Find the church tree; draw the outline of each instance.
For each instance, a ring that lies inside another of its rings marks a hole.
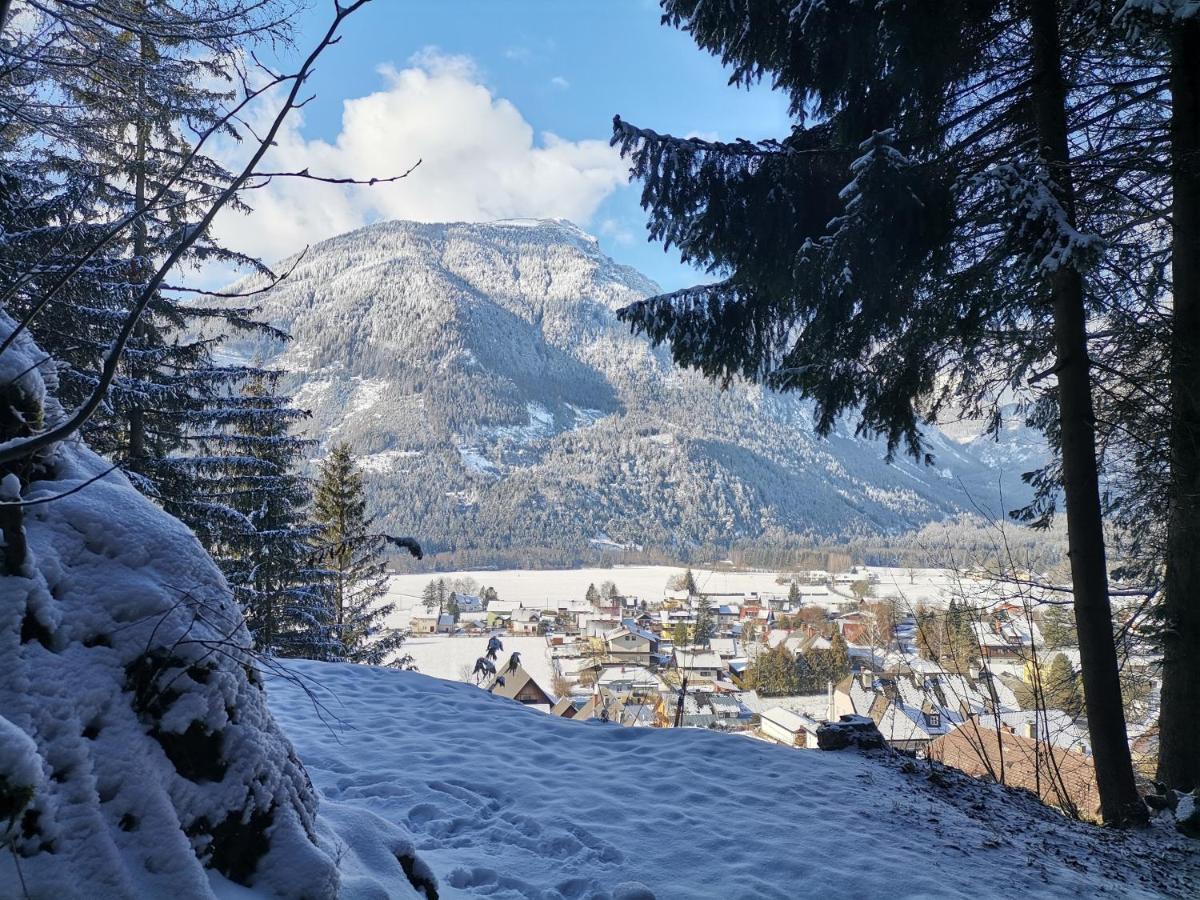
[[[366,499],[362,475],[355,463],[348,443],[331,445],[318,470],[312,507],[314,531],[313,545],[326,576],[326,599],[334,646],[333,658],[375,665],[386,663],[403,664],[406,659],[391,659],[402,647],[405,635],[386,626],[386,620],[395,610],[394,604],[383,601],[387,591],[384,557],[384,537],[370,532],[371,520],[366,511]]]
[[[613,139],[641,181],[650,237],[678,249],[683,260],[718,275],[714,282],[635,303],[620,313],[633,329],[669,346],[677,362],[724,381],[746,377],[814,400],[816,430],[827,435],[842,415],[857,415],[859,433],[886,438],[889,457],[899,450],[932,461],[920,427],[951,402],[1000,426],[1000,400],[1006,391],[1019,394],[1060,452],[1032,518],[1051,515],[1055,488],[1065,491],[1073,587],[1089,727],[1104,821],[1116,824],[1143,820],[1121,710],[1102,525],[1087,325],[1104,282],[1106,262],[1127,233],[1113,226],[1127,206],[1103,169],[1077,165],[1072,125],[1087,107],[1089,133],[1102,145],[1118,113],[1105,103],[1112,85],[1077,76],[1103,67],[1090,7],[1051,0],[888,3],[663,0],[665,22],[683,30],[732,69],[732,82],[747,85],[766,79],[789,97],[794,127],[778,140],[723,142],[671,137],[615,119]]]

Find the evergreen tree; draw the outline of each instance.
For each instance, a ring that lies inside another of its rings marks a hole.
[[[447,603],[447,587],[444,578],[437,578],[430,581],[423,590],[422,595],[423,606],[428,613],[436,610],[438,615],[442,615]]]
[[[1077,676],[1068,658],[1063,653],[1058,653],[1051,660],[1043,679],[1043,689],[1047,708],[1060,710],[1074,717],[1079,715],[1082,709],[1082,700]]]
[[[152,270],[152,261],[169,253],[212,196],[231,182],[231,175],[196,147],[197,136],[213,129],[234,137],[233,127],[219,124],[242,56],[258,42],[286,40],[289,0],[133,0],[105,5],[102,15],[88,5],[63,4],[35,9],[52,47],[36,112],[45,114],[45,138],[27,148],[30,159],[76,190],[77,202],[88,206],[74,215],[106,224],[138,213],[130,226],[113,239],[36,316],[30,328],[44,348],[61,361],[63,400],[73,406],[90,393],[106,350]],[[239,403],[246,384],[273,385],[275,378],[245,366],[217,364],[213,350],[230,330],[257,329],[273,334],[245,303],[183,303],[179,289],[159,291],[140,318],[104,404],[82,429],[91,446],[120,463],[136,485],[189,525],[212,553],[238,540],[245,520],[213,474],[216,469],[239,465],[227,435],[258,429],[262,418],[278,414],[280,430],[291,422],[285,401]],[[192,264],[217,262],[267,272],[263,266],[202,234],[182,261]],[[44,293],[13,298],[17,314],[31,314]]]
[[[382,537],[371,533],[362,476],[355,464],[348,444],[334,444],[320,465],[314,493],[312,516],[316,530],[315,543],[328,577],[327,600],[337,658],[357,663],[403,665],[411,661],[406,657],[392,659],[402,646],[406,635],[385,625],[386,619],[395,612],[395,604],[382,602],[387,590]]]
[[[678,622],[674,627],[672,634],[673,643],[675,647],[684,647],[688,645],[689,641],[689,630],[687,625],[682,622]]]
[[[710,639],[715,635],[717,627],[716,620],[713,614],[713,610],[707,597],[702,595],[698,599],[699,604],[696,615],[696,620],[692,630],[693,640],[697,646],[709,646]]]
[[[749,666],[745,678],[745,686],[763,696],[785,696],[797,694],[801,688],[800,677],[797,662],[782,643],[764,654],[760,654]]]
[[[1055,605],[1046,609],[1041,618],[1040,629],[1046,645],[1050,649],[1058,649],[1064,647],[1075,646],[1074,626],[1069,611],[1063,607]]]
[[[697,587],[693,572],[689,566],[685,572],[681,587],[688,592],[689,597],[694,596],[697,592]]]
[[[783,140],[727,143],[674,138],[614,120],[614,139],[642,181],[651,237],[679,247],[683,259],[724,276],[713,283],[636,303],[620,313],[635,329],[670,345],[675,360],[717,378],[749,377],[815,400],[817,431],[828,434],[843,413],[856,412],[861,433],[884,435],[891,455],[901,446],[918,459],[931,459],[919,425],[953,399],[1001,426],[996,371],[1007,389],[1022,388],[1036,401],[1032,421],[1045,427],[1060,455],[1026,517],[1047,521],[1059,484],[1065,493],[1077,624],[1103,818],[1111,824],[1144,820],[1145,812],[1136,791],[1123,716],[1107,583],[1087,324],[1092,302],[1122,300],[1108,285],[1113,246],[1133,240],[1105,217],[1132,209],[1111,172],[1076,164],[1071,147],[1085,145],[1093,153],[1112,141],[1122,109],[1094,69],[1120,66],[1093,37],[1097,5],[993,0],[920,4],[763,4],[753,0],[664,0],[665,18],[733,68],[733,81],[747,85],[766,77],[789,97],[796,124]],[[1078,110],[1085,125],[1088,135],[1071,136],[1069,122]]]
[[[208,497],[230,512],[236,527],[222,529],[221,540],[212,542],[211,551],[243,609],[257,648],[284,656],[323,658],[334,651],[322,572],[314,560],[310,545],[316,530],[306,519],[306,509],[311,499],[308,485],[295,469],[310,442],[291,436],[287,425],[307,415],[282,404],[271,389],[271,383],[278,375],[274,373],[257,378],[246,386],[238,400],[240,413],[235,426],[205,439],[220,448],[202,466]]]
[[[831,646],[829,651],[828,668],[824,674],[826,679],[837,683],[851,672],[851,665],[848,646],[840,631],[835,629],[830,640]]]
[[[587,602],[594,607],[599,605],[600,601],[600,594],[595,585],[593,584],[589,584],[585,596]]]
[[[794,610],[800,603],[801,601],[801,596],[798,584],[794,581],[792,581],[789,588],[788,599]]]
[[[922,658],[932,661],[940,661],[943,651],[943,624],[933,612],[923,606],[919,606],[916,613],[916,633],[915,638],[918,652]]]

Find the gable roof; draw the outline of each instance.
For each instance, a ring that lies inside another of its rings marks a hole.
[[[774,724],[790,732],[797,734],[802,731],[815,734],[820,722],[804,714],[785,709],[779,706],[774,706],[760,713],[760,719]]]
[[[488,691],[494,695],[514,699],[528,685],[532,685],[544,698],[544,702],[549,705],[553,705],[555,701],[553,697],[540,686],[522,666],[518,666],[516,672],[508,672],[503,668],[499,670],[496,676],[492,678],[488,685]],[[502,685],[497,683],[502,676],[506,682]]]

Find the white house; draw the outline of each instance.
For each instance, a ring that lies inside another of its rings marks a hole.
[[[539,631],[542,613],[538,610],[519,608],[512,613],[510,624],[510,630],[515,634],[536,635]]]
[[[807,715],[775,706],[760,713],[760,732],[769,739],[789,746],[813,749],[817,748],[816,732],[821,723]]]
[[[709,650],[675,648],[673,652],[674,665],[690,679],[696,679],[716,681],[724,667],[723,663],[718,655]]]

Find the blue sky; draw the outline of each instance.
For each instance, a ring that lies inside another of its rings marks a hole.
[[[731,88],[720,62],[697,48],[687,35],[659,24],[658,4],[647,0],[376,0],[347,20],[344,41],[325,56],[311,85],[317,95],[278,152],[291,164],[305,163],[314,171],[382,175],[401,170],[419,154],[426,162],[404,183],[372,195],[292,184],[280,196],[250,198],[260,212],[238,230],[277,238],[255,247],[269,258],[358,224],[389,217],[488,219],[514,215],[571,217],[600,238],[604,251],[673,289],[703,278],[646,240],[637,186],[623,183],[625,168],[607,146],[613,114],[657,131],[725,138],[780,136],[789,128],[784,99],[763,86],[750,91]],[[310,46],[328,24],[330,3],[320,0],[297,23],[297,50]]]

